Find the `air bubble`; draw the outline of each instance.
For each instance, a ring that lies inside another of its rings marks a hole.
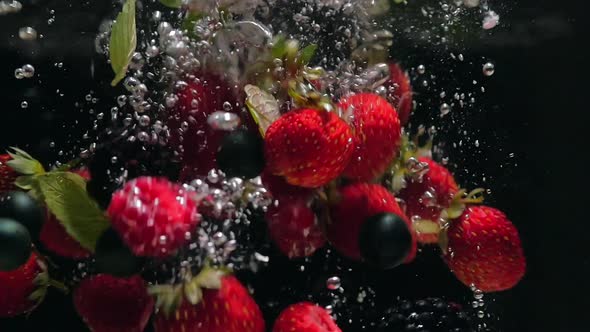
[[[495,71],[495,67],[493,63],[489,62],[488,62],[484,64],[482,69],[485,76],[491,76],[493,75]]]
[[[35,69],[33,66],[29,64],[26,64],[22,66],[22,73],[24,78],[31,78],[33,77],[35,73]]]
[[[420,74],[424,74],[426,70],[425,66],[423,65],[419,65],[417,68],[418,73]]]
[[[441,117],[445,116],[446,115],[451,111],[451,107],[446,103],[443,103],[440,107],[440,111]]]
[[[330,290],[335,290],[341,287],[341,281],[339,277],[338,276],[334,276],[329,278],[326,280],[326,287]]]
[[[223,112],[219,111],[213,113],[208,117],[207,122],[210,127],[217,130],[223,130],[230,131],[236,129],[240,124],[240,119],[238,115],[233,113],[227,112]]]
[[[37,32],[34,28],[30,27],[22,27],[21,29],[20,27],[18,34],[20,39],[24,40],[29,41],[37,39]]]
[[[23,109],[29,108],[27,107],[29,106],[27,101],[22,101],[20,107],[21,105],[22,110]]]

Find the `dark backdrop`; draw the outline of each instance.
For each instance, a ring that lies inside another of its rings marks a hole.
[[[484,143],[474,152],[469,149],[450,149],[452,158],[475,174],[485,174],[488,179],[486,186],[492,188],[491,204],[505,210],[519,228],[528,260],[528,274],[514,290],[491,296],[490,305],[500,318],[502,331],[588,331],[590,252],[587,246],[588,220],[584,205],[588,197],[586,161],[587,124],[581,115],[589,110],[586,101],[588,91],[588,59],[585,55],[588,31],[585,27],[583,1],[523,0],[509,3],[510,11],[502,16],[502,25],[490,39],[467,48],[466,57],[494,59],[497,70],[493,77],[486,81],[486,92],[478,102],[486,110],[462,115],[466,129],[478,129],[477,137]],[[24,9],[19,15],[0,16],[0,83],[3,102],[0,115],[0,149],[15,144],[33,152],[45,161],[55,160],[61,146],[66,146],[79,138],[89,124],[88,106],[76,107],[74,102],[87,103],[84,98],[91,91],[100,99],[94,108],[102,112],[108,111],[116,94],[107,84],[95,84],[102,77],[93,77],[91,66],[99,73],[110,75],[109,67],[94,52],[94,36],[101,19],[112,11],[106,0],[87,3],[37,0],[23,1]],[[402,270],[372,278],[378,289],[392,296],[409,292],[438,295],[466,295],[441,264],[427,258],[411,271]],[[0,321],[0,332],[33,331],[42,326],[45,331],[81,330],[81,323],[74,312],[69,299],[51,291],[47,301],[27,320]],[[16,36],[20,26],[33,25],[44,37],[36,43],[21,42]],[[39,73],[33,80],[16,80],[13,75],[14,69],[31,62]],[[481,181],[460,170],[457,175],[465,186],[482,185]],[[51,9],[55,9],[55,23],[47,25]],[[23,110],[19,104],[26,99],[30,106]],[[49,148],[53,140],[58,149]],[[459,139],[450,134],[449,141]]]

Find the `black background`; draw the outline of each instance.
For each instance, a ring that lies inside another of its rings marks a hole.
[[[589,87],[587,72],[589,63],[585,54],[588,41],[583,1],[523,0],[509,3],[510,10],[502,16],[502,25],[489,41],[466,48],[465,57],[475,59],[485,57],[493,60],[498,70],[485,84],[487,91],[478,102],[486,110],[460,115],[466,129],[477,129],[477,136],[483,143],[474,158],[468,149],[450,149],[451,159],[476,174],[485,174],[488,179],[486,186],[493,190],[489,203],[504,210],[519,228],[528,261],[528,271],[523,281],[511,291],[491,296],[490,306],[500,318],[500,326],[502,331],[587,331],[590,288],[590,251],[587,246],[588,220],[585,210],[587,198],[587,123],[581,117],[588,111],[587,96]],[[73,102],[83,102],[90,89],[100,98],[95,108],[106,113],[116,93],[105,84],[95,84],[101,77],[92,77],[90,66],[94,60],[95,72],[110,75],[110,69],[94,52],[93,40],[101,18],[111,13],[110,5],[101,1],[90,4],[71,4],[65,1],[40,1],[23,1],[24,9],[19,15],[0,16],[0,82],[2,101],[0,108],[0,149],[16,145],[31,151],[45,161],[54,160],[57,149],[48,149],[50,140],[58,146],[66,146],[80,137],[89,122],[87,113],[81,113]],[[405,269],[372,277],[379,290],[391,296],[398,294],[448,295],[468,301],[462,288],[436,259],[428,255],[411,270]],[[83,330],[69,299],[52,291],[46,302],[27,319],[0,320],[0,332],[33,331],[42,326],[44,331]],[[35,26],[46,37],[33,44],[20,41],[17,36],[19,26]],[[32,80],[15,80],[14,69],[26,63],[33,63],[39,74]],[[458,169],[459,180],[466,186],[483,185]],[[51,9],[55,9],[55,24],[47,25]],[[19,108],[22,100],[30,102],[27,109]],[[271,279],[280,279],[281,273],[277,272]],[[63,69],[53,65],[63,61]],[[514,153],[514,158],[507,159],[508,153]],[[458,139],[450,134],[449,141]],[[55,91],[59,88],[63,98]]]

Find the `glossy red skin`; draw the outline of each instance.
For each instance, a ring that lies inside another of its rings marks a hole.
[[[271,237],[282,253],[291,258],[299,258],[311,256],[318,249],[324,246],[326,241],[318,222],[316,216],[312,210],[308,207],[307,200],[299,198],[294,200],[279,202],[279,206],[271,206],[266,214],[266,219]]]
[[[168,317],[160,312],[154,319],[154,332],[265,332],[265,323],[261,311],[244,286],[233,276],[225,276],[222,280],[221,288],[217,290],[203,289],[203,299],[195,306],[184,300],[178,309]]]
[[[418,161],[427,163],[429,167],[429,171],[422,177],[421,181],[408,181],[407,185],[398,195],[405,203],[405,210],[406,214],[410,219],[417,218],[424,220],[428,220],[437,223],[443,209],[448,208],[459,188],[452,175],[448,169],[429,158],[425,157],[421,157]],[[418,241],[422,243],[436,243],[438,240],[438,234],[422,234],[417,233]],[[436,205],[428,205],[422,198],[427,191],[435,194],[436,200]]]
[[[308,188],[316,188],[324,185],[338,177],[350,159],[353,151],[352,133],[348,125],[334,113],[330,112],[312,109],[298,109],[284,114],[267,129],[265,137],[265,154],[268,169],[272,174],[284,177],[289,184]]]
[[[513,225],[501,211],[487,206],[471,206],[466,209],[460,218],[452,222],[448,232],[448,252],[444,258],[449,267],[458,279],[467,286],[473,285],[484,292],[493,292],[507,290],[515,286],[523,278],[526,268],[526,262],[517,229]]]
[[[194,231],[201,221],[197,212],[197,204],[193,199],[192,194],[182,189],[180,185],[174,184],[163,178],[141,177],[129,182],[120,190],[114,194],[107,212],[111,220],[112,225],[126,243],[137,256],[166,257],[172,254],[187,242],[185,233]],[[166,241],[160,240],[163,235]]]
[[[392,194],[385,188],[376,184],[356,183],[345,187],[340,190],[340,199],[331,209],[331,221],[327,226],[327,237],[330,242],[341,254],[355,260],[362,260],[358,243],[358,238],[362,224],[366,221],[367,218],[379,213],[393,213],[402,217],[411,231],[412,235],[412,246],[410,252],[406,258],[405,263],[411,262],[415,258],[417,245],[414,231],[410,221],[403,212]]]
[[[147,284],[141,277],[135,276],[128,278],[118,278],[104,274],[99,274],[87,278],[81,281],[73,295],[75,308],[88,326],[94,332],[143,332],[154,309],[154,300],[147,292]]]
[[[170,145],[181,151],[184,166],[182,177],[187,180],[198,175],[206,175],[211,169],[216,168],[216,154],[225,132],[213,129],[207,123],[208,116],[217,111],[224,111],[224,103],[232,104],[232,112],[239,113],[241,109],[238,104],[235,90],[228,82],[218,75],[210,73],[197,73],[198,81],[188,81],[188,85],[180,91],[176,91],[179,100],[170,111],[170,115],[167,124],[171,130]],[[183,132],[180,125],[184,122],[188,123],[188,129]]]
[[[350,96],[340,101],[339,108],[345,112],[352,111],[352,123],[355,149],[351,158],[343,173],[345,177],[357,181],[370,181],[383,174],[399,151],[399,147],[401,140],[401,125],[396,111],[387,100],[377,95],[369,93],[363,93]]]
[[[0,194],[11,191],[16,189],[14,182],[19,175],[10,167],[5,163],[13,159],[7,154],[2,154],[0,157]]]
[[[323,308],[309,302],[302,302],[290,306],[283,310],[275,322],[272,332],[291,332],[295,331],[300,332],[341,332],[341,330],[336,324],[328,312]]]
[[[385,86],[389,91],[393,90],[393,92],[389,94],[388,98],[396,108],[401,124],[404,125],[408,123],[413,109],[413,92],[408,73],[402,69],[400,65],[396,63],[389,63],[390,74],[390,78],[388,82],[386,82]]]
[[[33,252],[28,260],[24,265],[13,271],[0,272],[0,317],[4,318],[8,317],[12,317],[29,312],[35,307],[36,303],[27,299],[38,287],[32,282],[38,274],[42,272],[41,267],[37,259],[37,255]]]

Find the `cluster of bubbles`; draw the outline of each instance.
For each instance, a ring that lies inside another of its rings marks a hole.
[[[26,64],[19,68],[15,69],[14,75],[16,79],[31,78],[34,76],[35,72],[35,67],[30,64]]]

